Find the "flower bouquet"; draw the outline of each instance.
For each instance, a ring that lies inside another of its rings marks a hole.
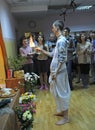
[[[27,92],[23,94],[22,94],[19,99],[19,103],[25,104],[26,103],[32,102],[32,103],[36,101],[36,95],[35,95],[31,92]]]
[[[19,83],[21,82],[17,83],[21,86],[22,84],[25,88],[26,93],[27,92],[31,92],[35,93],[36,87],[38,80],[39,76],[33,72],[31,74],[29,73],[24,74],[25,83],[23,84]]]
[[[27,92],[27,93],[21,95],[19,99],[19,104],[17,107],[16,105],[15,112],[21,125],[21,129],[23,130],[26,129],[27,130],[27,128],[31,127],[32,129],[33,125],[33,121],[34,121],[33,115],[36,111],[36,105],[35,100],[36,102],[36,96],[34,94],[30,93]]]

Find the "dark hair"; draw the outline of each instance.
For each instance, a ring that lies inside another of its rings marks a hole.
[[[85,42],[87,39],[86,35],[81,33],[78,40],[80,44],[81,42],[82,44],[81,36],[84,35],[85,37]]]
[[[70,28],[68,27],[66,27],[63,29],[68,31],[68,33],[70,33]]]
[[[37,39],[37,43],[38,41],[39,36],[41,36],[43,39],[43,44],[45,44],[45,39],[43,34],[38,34]]]
[[[22,43],[23,41],[23,40],[27,40],[28,38],[27,39],[24,35],[22,38]]]
[[[62,31],[64,27],[64,25],[63,21],[59,20],[57,20],[52,24],[61,30]]]

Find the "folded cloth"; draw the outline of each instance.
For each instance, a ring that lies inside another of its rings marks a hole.
[[[50,90],[50,91],[55,97],[57,95],[56,88],[56,83],[54,79],[53,81],[50,74],[49,78]]]
[[[5,114],[13,114],[15,112],[7,105],[4,107],[0,108],[0,116],[4,115]]]
[[[10,98],[6,98],[8,99],[4,99],[0,101],[0,108],[4,107],[5,106],[12,101],[11,100]]]
[[[8,103],[12,102],[11,101],[11,99],[9,97],[8,99],[4,99],[0,101],[0,116],[7,113],[10,114],[11,113],[12,115],[13,111],[9,106]]]

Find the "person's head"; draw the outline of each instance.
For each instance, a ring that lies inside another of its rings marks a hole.
[[[44,40],[45,42],[44,37],[44,36],[39,34],[37,40],[39,44],[44,44]]]
[[[57,36],[61,31],[62,33],[64,26],[64,25],[63,21],[59,20],[57,20],[53,23],[52,28],[53,33]]]
[[[49,41],[54,42],[56,42],[56,37],[54,33],[50,33],[49,37]]]
[[[81,34],[80,37],[82,41],[86,41],[86,38],[85,34]]]
[[[90,37],[93,39],[95,39],[95,31],[91,31],[93,32],[90,32]]]
[[[64,36],[68,36],[70,33],[70,29],[71,28],[68,27],[64,28],[63,33]]]
[[[36,40],[36,36],[33,32],[33,34],[31,33],[33,40],[34,42]]]
[[[23,47],[27,47],[28,43],[28,39],[24,37],[22,39],[22,45]]]
[[[80,43],[85,43],[87,39],[86,35],[83,33],[81,35],[80,33],[79,40]]]

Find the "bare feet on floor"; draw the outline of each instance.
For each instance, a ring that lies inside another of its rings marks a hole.
[[[63,118],[64,114],[62,113],[55,113],[54,116],[62,116]]]
[[[70,122],[69,121],[69,120],[64,118],[59,121],[54,124],[58,125],[63,125]]]

